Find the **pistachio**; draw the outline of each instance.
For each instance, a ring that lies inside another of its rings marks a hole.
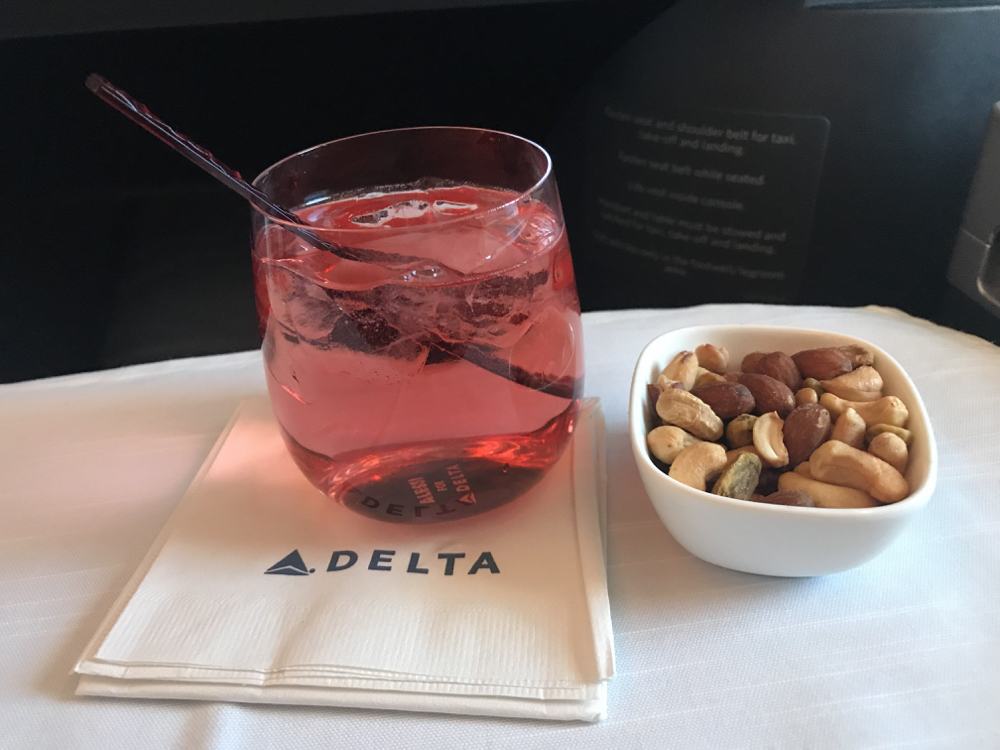
[[[737,417],[730,422],[726,428],[726,438],[728,443],[731,448],[738,448],[744,446],[751,445],[753,442],[752,432],[754,423],[759,419],[756,415],[748,414],[744,414]]]
[[[732,465],[740,456],[748,453],[755,455],[759,458],[759,454],[753,445],[747,445],[727,451],[727,461],[726,468]]]
[[[757,486],[762,465],[760,457],[753,452],[744,452],[725,469],[712,488],[712,493],[721,496],[746,500],[750,498]]]

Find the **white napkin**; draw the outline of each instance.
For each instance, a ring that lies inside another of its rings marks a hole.
[[[438,525],[404,526],[364,518],[327,499],[304,479],[286,452],[266,398],[242,403],[161,535],[77,663],[78,694],[344,706],[571,720],[596,720],[606,716],[606,682],[614,673],[614,655],[603,546],[606,484],[603,417],[598,399],[585,400],[571,444],[543,480],[519,500],[478,517]]]

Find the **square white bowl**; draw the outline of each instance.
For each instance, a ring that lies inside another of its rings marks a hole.
[[[633,376],[629,410],[630,435],[634,456],[644,485],[658,515],[675,539],[692,554],[713,564],[740,571],[775,576],[798,577],[823,575],[851,569],[868,561],[882,552],[927,504],[936,486],[938,456],[932,429],[922,398],[904,370],[890,355],[867,341],[836,333],[805,329],[737,325],[688,327],[663,334],[649,343],[640,354]],[[914,434],[906,473],[911,495],[896,503],[874,508],[852,509],[826,509],[776,505],[733,499],[698,491],[672,479],[651,461],[645,439],[651,427],[647,387],[680,350],[693,350],[704,342],[727,348],[730,354],[730,370],[737,370],[744,355],[754,351],[794,353],[809,348],[860,343],[875,354],[875,367],[884,380],[884,394],[900,397],[910,411],[907,428]]]

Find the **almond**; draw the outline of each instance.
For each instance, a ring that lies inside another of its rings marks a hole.
[[[738,383],[726,382],[720,382],[701,386],[692,389],[691,393],[709,405],[719,418],[726,420],[748,413],[754,408],[755,400],[749,389],[745,386]]]
[[[781,469],[771,467],[767,466],[763,466],[760,474],[756,491],[765,496],[778,491],[780,477],[784,475]]]
[[[794,408],[785,420],[783,428],[783,439],[789,455],[789,465],[793,467],[809,459],[813,451],[829,438],[832,427],[830,413],[823,407],[817,404],[808,404]]]
[[[765,352],[752,352],[744,357],[741,363],[741,367],[740,368],[742,372],[752,372],[754,367],[759,359],[764,356]]]
[[[777,504],[804,507],[816,507],[815,501],[809,493],[802,490],[781,490],[760,498],[756,501],[772,504]]]
[[[857,368],[861,366],[870,366],[874,365],[874,354],[865,347],[858,345],[845,345],[845,346],[836,347],[847,356],[849,357],[853,368]]]
[[[851,371],[853,367],[850,357],[838,348],[832,347],[826,347],[800,351],[791,357],[804,378],[813,378],[817,380],[828,380]]]
[[[655,405],[662,391],[656,384],[647,384],[647,402],[651,416],[650,423],[651,427],[656,427],[662,424],[662,421],[656,412]]]
[[[795,406],[795,398],[790,388],[782,382],[769,376],[757,373],[741,373],[739,383],[745,386],[750,392],[755,400],[754,413],[760,415],[773,411],[783,418],[788,415]]]
[[[755,373],[766,375],[784,383],[794,393],[802,386],[802,377],[794,361],[784,352],[777,351],[766,354],[757,361],[751,371]]]

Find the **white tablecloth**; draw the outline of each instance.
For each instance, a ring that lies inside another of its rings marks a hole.
[[[75,698],[71,667],[171,512],[241,398],[264,391],[259,352],[183,360],[0,387],[0,748],[341,748],[478,747],[823,748],[1000,748],[1000,348],[890,311],[722,305],[676,310],[591,313],[585,319],[587,394],[601,397],[606,411],[609,485],[609,578],[619,671],[609,688],[609,718],[597,726],[354,710],[181,702]],[[941,457],[938,490],[925,514],[880,558],[854,571],[820,579],[784,580],[731,572],[699,561],[680,548],[659,522],[641,486],[626,436],[626,408],[631,371],[642,345],[659,333],[685,325],[739,322],[826,328],[866,338],[893,354],[912,375],[932,415]]]

